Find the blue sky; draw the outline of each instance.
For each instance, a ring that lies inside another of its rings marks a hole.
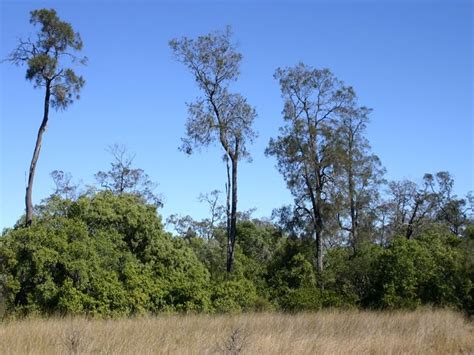
[[[397,1],[355,1],[273,2],[229,1],[225,2],[77,1],[50,2],[1,1],[1,57],[6,57],[19,39],[35,32],[29,22],[29,10],[51,6],[81,34],[89,64],[78,70],[87,80],[81,99],[65,112],[52,112],[37,168],[33,197],[36,203],[50,194],[53,186],[49,173],[56,168],[70,172],[76,180],[91,184],[95,171],[107,169],[110,159],[106,147],[114,143],[124,143],[136,156],[135,163],[150,175],[165,198],[165,207],[160,211],[165,217],[172,213],[189,214],[197,218],[206,216],[206,208],[196,200],[200,193],[224,188],[225,169],[217,146],[189,157],[178,150],[187,114],[185,104],[200,95],[191,76],[180,63],[175,62],[167,44],[169,39],[185,35],[192,37],[231,25],[243,56],[240,79],[231,87],[244,95],[256,108],[259,115],[255,126],[260,136],[251,148],[253,163],[242,163],[240,170],[239,205],[241,210],[257,207],[256,216],[268,216],[273,208],[292,201],[272,158],[265,158],[264,151],[270,137],[275,136],[281,123],[282,100],[273,73],[278,66],[292,66],[300,61],[316,67],[328,67],[341,79],[355,88],[361,104],[374,108],[367,134],[375,153],[379,155],[387,171],[387,179],[421,179],[424,173],[448,170],[455,176],[457,193],[463,195],[474,188],[473,98],[473,6],[471,1]],[[25,68],[2,64],[0,68],[1,97],[0,228],[11,226],[23,212],[26,177],[42,112],[42,93],[24,79]]]

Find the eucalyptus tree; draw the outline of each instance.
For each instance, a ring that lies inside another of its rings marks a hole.
[[[277,165],[295,199],[296,209],[307,216],[311,223],[312,229],[316,242],[316,267],[320,273],[323,269],[323,237],[326,218],[329,218],[329,188],[333,181],[334,166],[337,158],[336,139],[336,132],[342,111],[353,101],[354,95],[352,88],[346,86],[327,69],[316,69],[301,63],[291,68],[277,69],[275,77],[279,82],[284,104],[283,117],[286,124],[280,128],[280,135],[275,139],[271,139],[266,151],[267,155],[275,156],[277,160]]]
[[[371,153],[369,140],[364,136],[371,109],[364,107],[359,107],[355,103],[342,111],[337,132],[337,139],[338,155],[335,167],[335,199],[338,203],[337,219],[341,229],[349,234],[349,242],[354,250],[362,239],[372,237],[367,234],[372,234],[376,216],[377,202],[379,198],[379,186],[384,182],[383,178],[384,170],[378,157]]]
[[[12,52],[6,60],[17,65],[27,64],[26,79],[33,82],[35,88],[43,88],[44,94],[43,117],[38,131],[32,159],[30,165],[25,197],[26,213],[26,226],[31,225],[33,216],[32,194],[35,171],[41,148],[42,139],[48,123],[50,106],[57,110],[63,110],[72,104],[74,100],[79,99],[79,94],[85,82],[82,76],[78,76],[70,66],[75,63],[85,64],[87,58],[78,56],[74,53],[81,51],[83,44],[79,33],[75,32],[70,24],[60,19],[54,9],[38,9],[30,12],[30,24],[41,26],[34,39],[20,39],[18,45]]]
[[[205,147],[217,140],[224,151],[224,158],[227,170],[227,182],[226,186],[227,198],[227,259],[226,268],[229,273],[232,269],[236,236],[238,164],[241,160],[250,157],[247,146],[255,138],[256,134],[252,127],[256,114],[255,110],[241,94],[229,92],[229,84],[237,79],[239,75],[239,68],[242,56],[231,41],[231,32],[229,27],[223,32],[215,32],[192,39],[185,37],[178,39],[172,39],[169,44],[177,60],[185,65],[192,74],[203,96],[196,101],[188,104],[188,112],[189,116],[186,125],[186,136],[183,140],[182,150],[191,155],[193,148]]]

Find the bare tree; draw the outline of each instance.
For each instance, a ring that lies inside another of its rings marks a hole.
[[[227,215],[227,212],[224,206],[219,202],[220,198],[221,191],[217,190],[212,191],[204,194],[200,194],[198,198],[199,201],[207,204],[209,209],[209,217],[204,219],[202,222],[203,228],[203,235],[209,240],[213,238],[213,234],[214,230],[222,221],[224,215]]]
[[[238,197],[237,190],[238,162],[244,158],[249,158],[247,144],[252,142],[256,135],[252,128],[253,121],[256,117],[256,112],[240,94],[230,93],[228,87],[230,82],[236,80],[239,74],[239,66],[242,56],[231,41],[231,33],[229,27],[224,33],[217,32],[202,36],[195,39],[184,38],[170,40],[170,46],[177,60],[184,64],[192,73],[197,84],[203,93],[203,97],[188,105],[189,116],[186,125],[186,136],[183,140],[182,150],[191,155],[194,147],[202,147],[218,141],[223,149],[227,172],[226,194],[227,198],[227,271],[231,272],[233,263],[236,234],[237,212],[237,203]]]
[[[112,155],[113,159],[110,170],[106,171],[100,171],[95,174],[95,178],[101,187],[114,193],[119,195],[125,193],[134,194],[141,197],[149,203],[153,203],[158,207],[162,207],[163,203],[161,197],[153,192],[157,186],[150,179],[143,169],[137,168],[133,168],[133,162],[135,155],[129,154],[125,145],[114,144],[108,148],[108,152]]]
[[[73,200],[77,197],[77,193],[78,185],[73,183],[72,182],[72,177],[70,173],[64,172],[60,170],[55,170],[50,173],[50,175],[53,180],[55,187],[54,195],[62,197],[60,198]]]
[[[426,174],[424,179],[432,192],[436,201],[436,220],[441,223],[447,225],[452,233],[458,236],[461,235],[469,220],[469,215],[474,212],[474,197],[471,192],[464,198],[459,198],[453,193],[454,184],[454,180],[450,173],[446,171],[439,171],[434,176],[431,174]]]
[[[33,216],[32,194],[35,171],[41,148],[42,139],[48,123],[50,105],[57,110],[66,109],[75,99],[79,99],[79,93],[85,82],[82,76],[77,76],[75,72],[67,66],[77,62],[85,65],[86,59],[78,57],[73,53],[82,50],[83,44],[79,33],[75,32],[70,24],[59,19],[54,9],[41,9],[30,12],[30,24],[41,26],[35,40],[20,40],[18,46],[6,60],[18,65],[23,64],[27,65],[26,79],[34,82],[34,88],[45,88],[43,118],[37,136],[33,155],[30,165],[25,198],[26,214],[26,226],[31,225]]]

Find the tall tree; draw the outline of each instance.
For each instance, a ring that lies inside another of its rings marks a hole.
[[[356,106],[355,101],[353,106],[348,107],[342,111],[337,134],[337,140],[338,154],[335,169],[335,199],[340,202],[337,213],[338,222],[342,230],[348,233],[350,245],[355,250],[362,239],[368,238],[374,223],[374,212],[378,198],[380,185],[383,181],[384,170],[381,165],[380,159],[370,151],[370,144],[364,134],[369,119],[370,109]]]
[[[324,225],[328,209],[327,199],[331,182],[336,157],[335,142],[335,133],[341,112],[352,102],[354,95],[352,88],[346,86],[327,69],[318,70],[301,63],[291,68],[277,69],[275,77],[279,82],[284,103],[283,116],[286,125],[281,128],[279,137],[270,140],[266,153],[276,157],[278,168],[295,198],[296,209],[303,212],[308,216],[311,223],[316,242],[316,267],[320,273],[323,269],[323,241]]]
[[[82,76],[78,76],[69,66],[74,63],[85,64],[86,57],[79,57],[74,54],[82,49],[83,43],[79,34],[75,32],[70,24],[60,20],[54,9],[31,10],[30,23],[35,26],[39,24],[40,28],[35,39],[19,40],[18,46],[6,60],[18,65],[27,64],[26,79],[32,81],[35,88],[44,88],[44,99],[43,118],[37,134],[36,142],[30,166],[25,198],[26,212],[26,225],[31,226],[33,215],[32,192],[36,166],[40,153],[43,135],[46,129],[49,118],[50,105],[57,110],[65,110],[75,99],[79,99],[79,93],[85,82]]]
[[[237,191],[238,161],[250,157],[246,145],[254,140],[256,134],[252,127],[256,114],[255,109],[249,105],[244,97],[239,94],[229,92],[228,88],[231,81],[235,81],[239,75],[239,67],[242,57],[231,40],[231,32],[229,27],[223,32],[217,32],[191,39],[185,37],[180,39],[172,39],[169,44],[177,60],[184,64],[192,73],[197,84],[203,93],[203,97],[188,105],[189,116],[186,125],[186,136],[183,140],[183,150],[191,155],[193,147],[207,146],[215,141],[219,142],[224,151],[224,159],[227,169],[227,261],[226,268],[229,273],[232,269],[236,234],[237,212]]]

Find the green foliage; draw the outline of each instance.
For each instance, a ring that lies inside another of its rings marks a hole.
[[[244,279],[234,279],[232,280],[227,280],[216,284],[213,290],[212,300],[214,308],[218,312],[231,312],[238,313],[252,309],[255,305],[258,299],[256,287],[251,281]]]
[[[271,224],[255,221],[241,221],[237,227],[237,243],[241,248],[243,254],[261,263],[267,263],[271,258],[278,244],[280,235],[279,231]]]
[[[139,195],[102,192],[70,200],[54,195],[37,208],[35,223],[29,228],[19,226],[4,231],[0,241],[0,288],[7,315],[49,314],[85,314],[95,316],[120,316],[136,314],[166,312],[240,312],[260,310],[313,311],[327,307],[398,308],[412,308],[425,304],[462,309],[473,312],[473,281],[474,271],[472,260],[472,228],[466,228],[464,238],[457,237],[445,227],[432,228],[416,239],[396,238],[386,247],[367,242],[359,244],[355,252],[349,247],[332,247],[326,251],[324,272],[318,276],[314,264],[314,240],[282,237],[274,226],[258,221],[246,221],[238,224],[234,271],[230,274],[225,271],[226,245],[225,231],[218,228],[213,232],[214,238],[173,238],[164,231],[154,205],[145,204]]]
[[[299,241],[287,240],[276,252],[274,258],[268,268],[267,273],[267,281],[271,291],[271,296],[282,309],[291,311],[306,310],[315,310],[321,308],[321,295],[316,284],[316,275],[308,253],[313,244],[308,241]]]
[[[326,257],[326,265],[325,270],[322,276],[325,293],[325,297],[324,306],[338,307],[371,306],[375,285],[378,280],[378,275],[376,271],[379,265],[380,256],[384,249],[380,246],[369,243],[361,243],[354,254],[351,248],[343,247],[333,248],[328,251]]]
[[[96,315],[120,315],[167,310],[189,311],[194,310],[208,310],[210,306],[209,273],[192,252],[183,242],[173,240],[163,229],[154,206],[143,204],[137,196],[124,194],[119,196],[104,192],[91,197],[84,196],[73,202],[53,198],[43,209],[32,228],[18,227],[9,231],[1,238],[0,251],[2,280],[1,284],[8,310],[17,314],[42,313],[82,313]]]
[[[449,306],[461,308],[472,301],[473,280],[467,276],[464,268],[462,251],[457,247],[458,242],[457,238],[447,232],[432,230],[413,240],[408,240],[404,238],[396,238],[382,256],[380,263],[380,306],[388,308],[413,308],[421,304],[431,304],[437,306]]]
[[[59,171],[52,172],[57,191],[36,208],[33,225],[31,191],[43,133],[48,123],[49,106],[64,110],[77,99],[86,81],[71,68],[77,63],[85,64],[87,58],[77,56],[83,46],[80,35],[51,8],[31,11],[30,23],[38,28],[33,39],[21,40],[6,61],[27,65],[26,78],[37,87],[45,87],[44,114],[31,164],[26,199],[26,217],[12,229],[4,230],[0,239],[0,314],[4,309],[11,315],[48,314],[85,314],[95,316],[115,316],[163,312],[236,312],[277,309],[288,311],[318,310],[325,307],[412,308],[425,304],[474,311],[474,227],[472,219],[474,196],[470,193],[465,199],[454,196],[454,180],[447,171],[424,175],[422,186],[412,181],[390,182],[388,200],[381,202],[379,196],[384,170],[364,134],[371,110],[358,104],[354,89],[335,77],[329,69],[319,69],[300,63],[293,67],[279,68],[275,72],[284,102],[282,126],[277,137],[270,140],[266,154],[277,158],[277,166],[295,200],[294,206],[285,206],[278,211],[282,229],[269,222],[250,220],[237,210],[237,166],[241,158],[250,158],[248,146],[257,137],[252,125],[258,114],[242,95],[230,91],[230,84],[239,77],[242,57],[232,40],[230,28],[195,38],[172,39],[169,43],[175,57],[189,69],[203,96],[188,105],[188,118],[182,148],[187,154],[218,141],[222,148],[227,169],[227,206],[220,206],[218,190],[199,198],[209,204],[211,217],[197,222],[190,216],[169,218],[181,237],[174,238],[164,230],[157,209],[163,202],[153,191],[155,186],[143,170],[132,166],[133,159],[122,146],[116,145],[109,149],[114,158],[109,171],[100,171],[94,176],[103,191],[91,190],[79,198],[69,175]]]
[[[70,24],[60,19],[54,9],[40,9],[31,11],[30,24],[41,26],[33,43],[30,39],[20,40],[18,46],[10,55],[8,60],[16,65],[27,64],[26,79],[34,82],[35,88],[44,86],[51,92],[51,105],[57,109],[65,109],[77,99],[85,81],[82,76],[79,76],[68,66],[78,62],[82,64],[86,64],[86,58],[77,57],[74,53],[82,50],[83,43],[79,33],[75,32]]]

